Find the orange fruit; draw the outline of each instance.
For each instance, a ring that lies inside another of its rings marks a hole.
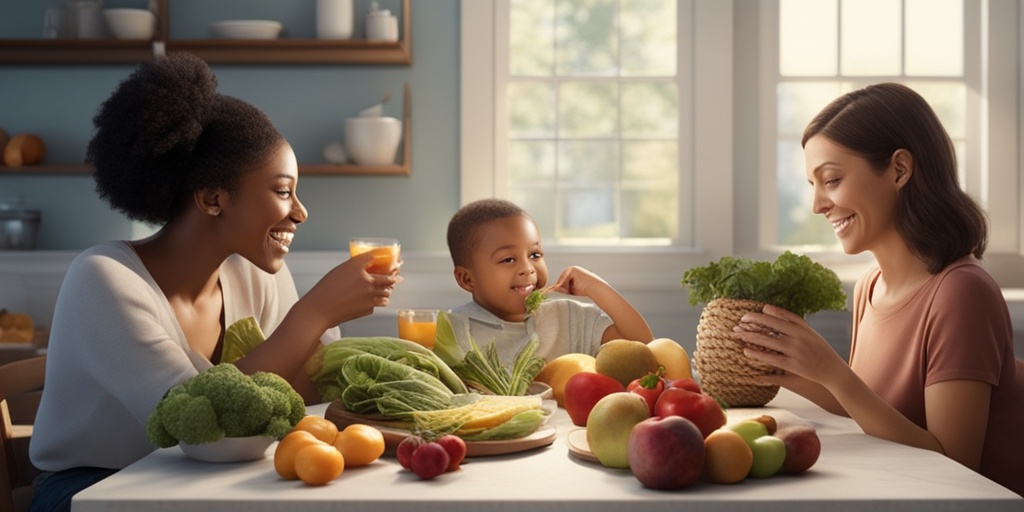
[[[312,415],[307,415],[296,424],[291,431],[300,430],[307,431],[311,433],[318,439],[331,445],[339,431],[337,425],[331,421],[323,417]]]
[[[731,430],[723,428],[714,431],[705,438],[705,471],[708,478],[712,483],[727,484],[732,484],[740,482],[746,478],[753,464],[753,457],[752,450],[742,436]]]
[[[564,407],[564,394],[566,382],[574,374],[585,371],[595,372],[595,357],[585,353],[572,353],[559,356],[547,363],[536,376],[534,380],[547,384],[552,388],[553,395],[560,407]]]
[[[303,430],[294,430],[281,439],[274,452],[274,466],[276,471],[281,478],[289,480],[293,480],[299,478],[296,472],[296,466],[295,462],[298,451],[308,446],[320,443],[323,443],[311,433]]]
[[[346,467],[356,467],[366,465],[378,459],[385,452],[385,440],[381,431],[369,425],[361,424],[351,424],[338,433],[333,443],[334,447],[343,455]]]
[[[334,446],[324,443],[314,443],[300,449],[297,453],[295,459],[295,470],[299,478],[308,485],[324,485],[337,478],[343,472],[345,465],[344,457]]]

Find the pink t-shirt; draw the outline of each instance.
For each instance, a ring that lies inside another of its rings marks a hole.
[[[1024,423],[1024,361],[1015,359],[1010,316],[1000,288],[972,255],[950,265],[932,277],[904,302],[884,309],[876,309],[870,302],[871,292],[881,272],[876,268],[860,279],[854,290],[854,319],[850,361],[851,368],[876,393],[917,425],[927,429],[924,396],[924,388],[935,383],[950,380],[974,380],[993,385],[988,424],[980,469],[980,473],[1024,496],[1024,443],[1019,427]]]

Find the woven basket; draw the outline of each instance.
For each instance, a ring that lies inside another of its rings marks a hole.
[[[762,386],[749,383],[750,378],[755,378],[780,372],[773,368],[751,360],[742,353],[745,348],[764,349],[732,338],[733,329],[745,313],[753,311],[760,312],[765,303],[750,300],[716,299],[708,303],[702,311],[698,326],[694,364],[699,377],[702,390],[726,403],[731,407],[759,407],[765,405],[775,397],[779,389],[778,385]]]

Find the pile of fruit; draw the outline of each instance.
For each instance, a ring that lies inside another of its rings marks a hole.
[[[341,430],[332,421],[319,416],[307,415],[279,442],[274,452],[274,469],[280,477],[287,480],[300,480],[309,485],[324,485],[338,478],[346,467],[357,467],[369,464],[378,459],[385,451],[385,440],[383,434],[373,426],[362,424],[352,424]]]
[[[815,463],[820,452],[820,441],[814,428],[806,423],[788,424],[779,429],[775,418],[767,415],[730,422],[722,404],[702,390],[692,377],[687,351],[672,340],[660,339],[647,344],[626,340],[615,340],[603,345],[591,366],[585,356],[574,354],[555,359],[541,373],[539,378],[546,378],[575,425],[586,427],[586,438],[591,452],[604,467],[629,468],[642,485],[655,489],[682,489],[703,478],[713,483],[726,484],[738,483],[749,477],[766,478],[780,473],[797,474],[807,470]]]

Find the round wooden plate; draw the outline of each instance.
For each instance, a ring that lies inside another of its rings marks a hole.
[[[600,463],[598,458],[591,451],[587,440],[585,427],[580,427],[569,431],[566,437],[566,442],[569,452],[576,457],[587,462]]]

